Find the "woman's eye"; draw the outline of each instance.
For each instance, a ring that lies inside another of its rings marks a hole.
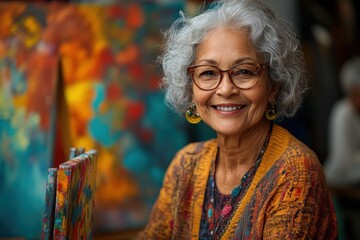
[[[249,69],[245,68],[240,68],[242,69],[237,69],[233,71],[232,76],[236,77],[237,76],[244,76],[251,77],[256,75],[256,71],[254,70]]]
[[[204,71],[199,74],[200,77],[206,77],[204,78],[208,77],[212,77],[217,76],[217,75],[216,71],[210,70],[206,70],[208,71]]]

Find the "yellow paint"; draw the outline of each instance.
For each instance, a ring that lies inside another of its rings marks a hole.
[[[57,205],[58,207],[62,207],[64,204],[65,199],[63,194],[59,194],[58,196],[57,194]]]
[[[58,184],[59,182],[62,186],[62,191],[65,192],[68,190],[69,184],[68,186],[69,182],[68,184],[68,178],[65,174],[63,170],[60,170],[58,173]]]

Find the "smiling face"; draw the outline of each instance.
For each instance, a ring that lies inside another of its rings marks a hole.
[[[237,136],[242,134],[248,130],[259,127],[266,123],[266,118],[264,117],[268,102],[273,102],[275,93],[271,89],[267,71],[266,69],[260,74],[258,83],[253,87],[246,90],[242,90],[233,85],[227,73],[223,74],[223,78],[220,84],[216,89],[209,91],[200,90],[194,83],[193,88],[193,100],[203,121],[215,130],[219,134],[230,136]],[[261,57],[257,52],[249,39],[247,31],[239,31],[227,29],[217,29],[213,31],[198,45],[194,64],[209,64],[214,65],[222,69],[229,69],[233,66],[240,63],[263,63]]]

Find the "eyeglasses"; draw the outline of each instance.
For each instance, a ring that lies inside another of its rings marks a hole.
[[[223,73],[228,73],[231,81],[238,88],[244,90],[249,89],[253,87],[258,83],[259,77],[262,71],[265,67],[265,64],[255,63],[241,63],[234,66],[227,70],[223,70],[213,65],[192,65],[188,67],[188,72],[196,86],[202,90],[208,91],[216,89],[220,84],[223,78]]]

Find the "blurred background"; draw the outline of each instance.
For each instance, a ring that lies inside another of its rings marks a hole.
[[[165,170],[176,152],[188,142],[205,140],[215,136],[213,132],[203,124],[192,126],[165,106],[162,93],[158,86],[161,73],[157,58],[161,52],[161,32],[167,29],[178,16],[180,10],[191,16],[205,8],[212,1],[180,0],[125,1],[117,0],[84,0],[64,1],[0,1],[0,237],[21,237],[27,239],[40,239],[48,168],[55,167],[68,159],[70,147],[81,147],[99,150],[95,220],[94,227],[95,239],[131,239],[145,224],[152,205],[157,197]],[[311,87],[308,91],[302,108],[294,118],[278,122],[314,150],[322,164],[326,164],[329,153],[329,116],[334,103],[344,96],[339,84],[339,72],[346,61],[359,54],[359,0],[263,0],[267,5],[296,28],[304,50],[306,63],[311,79]],[[343,195],[334,189],[333,194],[339,219],[340,239],[360,239],[351,225],[336,198]],[[358,193],[346,196],[359,203]],[[352,192],[359,190],[353,187]]]

